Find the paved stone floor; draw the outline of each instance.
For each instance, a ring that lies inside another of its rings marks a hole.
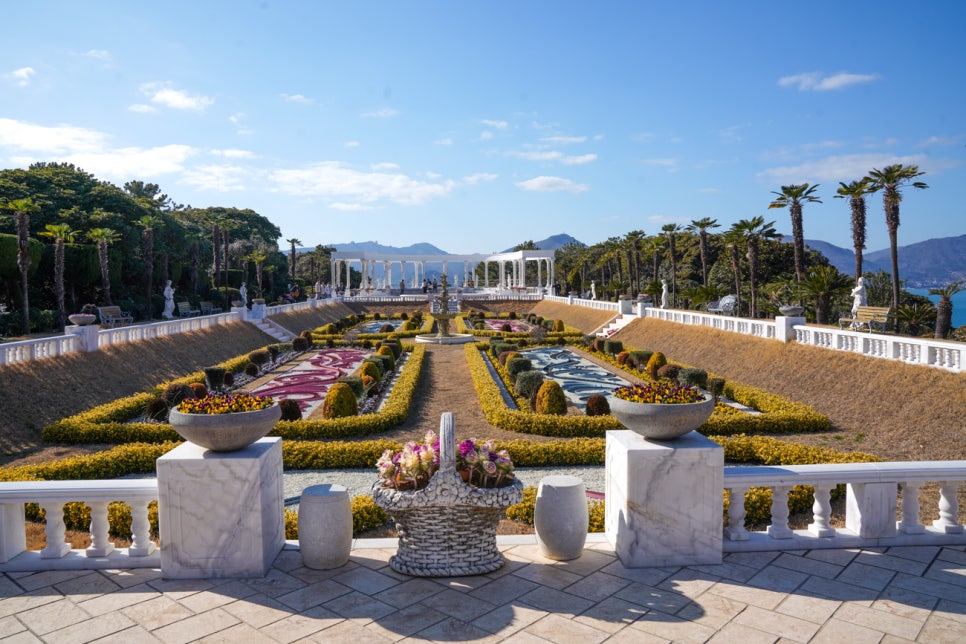
[[[245,580],[163,580],[158,569],[17,573],[0,574],[0,637],[5,642],[283,642],[306,641],[372,644],[389,641],[637,642],[849,642],[966,642],[966,547],[905,547],[859,550],[825,550],[727,555],[723,564],[653,569],[624,569],[606,542],[589,541],[582,557],[570,562],[555,562],[542,558],[532,536],[499,538],[508,562],[501,570],[485,576],[443,579],[410,578],[396,573],[386,565],[395,548],[392,540],[357,541],[348,565],[328,572],[304,568],[297,547],[288,544],[265,578]]]

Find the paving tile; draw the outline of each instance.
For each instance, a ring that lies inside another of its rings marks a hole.
[[[360,565],[375,570],[385,567],[388,563],[391,557],[395,555],[397,551],[390,549],[366,549],[353,551],[350,557],[350,564],[355,565]]]
[[[488,575],[472,575],[474,576],[456,577],[430,578],[433,582],[448,589],[465,593],[490,583],[495,578]]]
[[[723,581],[715,584],[707,592],[725,597],[740,603],[753,605],[772,610],[779,605],[786,595],[769,589],[757,588],[746,585],[728,581]]]
[[[91,641],[91,644],[130,644],[134,643],[141,644],[155,644],[161,642],[143,627],[139,625],[135,625],[128,628]]]
[[[929,563],[938,556],[943,549],[938,546],[898,546],[890,548],[886,551],[889,555],[925,563]]]
[[[566,592],[594,601],[601,601],[630,584],[629,580],[623,579],[601,572],[595,572],[564,588]]]
[[[166,595],[176,600],[186,597],[192,594],[213,588],[216,585],[211,580],[199,579],[177,580],[156,579],[148,582],[149,586]]]
[[[808,559],[813,559],[841,566],[847,566],[859,553],[853,550],[839,549],[821,549],[809,551],[804,557]]]
[[[546,612],[564,615],[570,618],[585,611],[595,603],[557,589],[546,587],[539,587],[519,597],[517,601],[524,603]]]
[[[725,555],[724,562],[729,563],[733,563],[759,569],[763,568],[776,558],[781,553],[772,551],[773,552],[754,552],[732,553]]]
[[[589,575],[613,563],[617,560],[615,555],[589,550],[584,550],[581,556],[572,560],[555,562],[551,563],[553,567],[562,569],[568,572],[583,576]]]
[[[12,597],[23,593],[24,589],[15,581],[5,574],[0,574],[0,597]]]
[[[13,635],[8,638],[4,639],[4,644],[42,644],[42,641],[34,635],[28,631],[24,631]]]
[[[671,590],[657,588],[635,583],[617,592],[613,596],[639,605],[651,610],[659,610],[667,614],[673,614],[690,603],[689,598]]]
[[[611,633],[617,632],[629,624],[635,621],[648,611],[639,605],[616,598],[608,598],[593,605],[575,618],[574,621],[587,625],[604,632]]]
[[[91,574],[75,578],[54,584],[54,588],[59,592],[65,595],[70,595],[72,600],[78,603],[105,593],[111,593],[121,588],[108,578],[95,571]]]
[[[238,624],[236,625],[209,635],[198,640],[199,644],[236,644],[241,641],[247,644],[267,644],[276,642],[272,638],[259,632],[258,630],[246,624]]]
[[[223,611],[236,619],[257,629],[280,620],[292,614],[291,610],[276,599],[265,595],[259,594],[227,604],[223,607],[213,610]]]
[[[90,619],[90,615],[67,599],[62,599],[58,601],[49,603],[17,613],[17,618],[35,634],[44,635],[53,631]]]
[[[421,578],[411,578],[407,581],[372,595],[376,599],[392,606],[399,608],[423,601],[444,591],[443,587],[429,579]]]
[[[944,599],[940,600],[935,608],[935,614],[948,619],[966,624],[966,597],[964,597],[962,603],[952,601]]]
[[[119,610],[123,608],[147,601],[159,596],[159,593],[146,584],[143,583],[139,585],[121,589],[111,593],[100,595],[86,601],[78,602],[75,596],[71,595],[71,600],[88,613],[95,616]]]
[[[936,560],[922,576],[927,579],[940,581],[946,583],[966,587],[966,565],[942,560]]]
[[[368,632],[363,625],[347,620],[311,635],[308,639],[325,644],[359,644],[363,642],[367,644],[379,644],[394,641],[376,633]]]
[[[79,644],[110,635],[127,629],[135,625],[133,621],[121,613],[108,613],[46,634],[43,640],[49,644]]]
[[[797,594],[805,594],[843,601],[859,602],[869,606],[878,595],[876,591],[848,583],[816,577],[811,577],[797,590]]]
[[[725,560],[722,564],[690,566],[686,569],[714,575],[720,578],[741,582],[746,582],[759,572],[759,568],[747,566],[733,562],[729,560]]]
[[[959,550],[952,549],[947,547],[942,549],[937,556],[938,559],[961,564],[966,564],[966,552]]]
[[[736,615],[746,609],[747,604],[730,599],[710,592],[706,592],[698,598],[694,600],[676,613],[677,617],[684,619],[716,629],[720,628],[731,621]]]
[[[855,562],[853,562],[838,576],[837,580],[841,582],[866,588],[873,590],[880,591],[886,587],[895,575],[893,571],[887,569]]]
[[[878,644],[885,634],[882,632],[833,618],[826,623],[810,642],[810,644],[841,644],[846,641],[850,644]]]
[[[938,602],[936,597],[901,588],[891,584],[880,594],[878,599],[872,604],[873,608],[913,619],[923,621],[936,606]]]
[[[345,618],[355,620],[364,624],[374,619],[379,619],[392,612],[395,608],[357,591],[353,591],[326,602],[325,608],[332,611]]]
[[[628,627],[611,636],[607,641],[607,644],[668,644],[670,640],[630,627]]]
[[[964,591],[961,586],[946,583],[942,581],[931,579],[927,579],[915,576],[906,575],[898,572],[891,585],[915,591],[927,595],[931,595],[943,599],[947,599],[956,602],[963,602]]]
[[[234,580],[228,583],[220,585],[212,589],[199,592],[180,599],[179,602],[194,613],[201,613],[211,609],[231,603],[239,599],[254,595],[256,591],[242,581]]]
[[[246,579],[241,582],[253,590],[259,593],[272,597],[276,597],[296,590],[305,586],[305,582],[289,574],[279,570],[271,569],[266,576],[260,578]]]
[[[562,589],[575,583],[581,579],[581,576],[567,571],[558,567],[540,564],[531,564],[516,571],[512,576],[530,580],[538,584],[558,589]]]
[[[341,595],[351,592],[350,588],[332,580],[326,580],[308,585],[288,593],[275,597],[277,601],[297,611],[302,611],[322,604]]]
[[[626,568],[618,561],[604,567],[600,571],[634,582],[655,586],[671,575],[680,568]]]
[[[491,603],[478,598],[469,599],[465,593],[445,588],[441,592],[433,596],[425,603],[452,618],[468,623],[490,612],[495,606]]]
[[[709,644],[733,644],[738,641],[744,644],[768,644],[776,641],[778,639],[775,635],[738,623],[732,622],[727,624],[720,630],[709,640]]]
[[[914,644],[914,640],[908,640],[891,635],[887,634],[880,640],[880,644]]]
[[[793,591],[801,585],[805,580],[809,578],[808,574],[774,566],[770,566],[760,571],[746,583],[752,586],[785,593]]]
[[[399,639],[403,636],[408,636],[423,630],[448,617],[442,613],[419,604],[394,611],[379,619],[371,622],[364,627],[366,632],[381,636],[390,639]]]
[[[818,597],[813,597],[802,594],[793,594],[786,597],[777,608],[776,612],[796,617],[821,625],[830,618],[841,605],[840,601]]]
[[[16,581],[19,586],[28,592],[65,582],[81,577],[97,574],[96,572],[90,571],[53,570],[33,573],[20,577]]]
[[[820,624],[783,613],[770,611],[754,606],[750,606],[735,617],[734,622],[787,639],[800,642],[808,642],[820,628]]]
[[[142,584],[154,580],[161,580],[161,573],[160,569],[154,568],[136,568],[134,569],[113,569],[101,570],[100,573],[104,575],[119,586],[125,588]]]
[[[549,614],[524,629],[526,633],[560,644],[569,643],[577,644],[601,642],[608,638],[609,633],[555,614]]]
[[[456,641],[470,641],[482,643],[500,641],[502,638],[453,617],[448,617],[416,633],[413,638],[422,641],[451,642]]]
[[[129,618],[149,631],[156,629],[189,617],[193,615],[191,611],[169,597],[163,596],[158,596],[120,610]]]
[[[276,557],[272,564],[272,567],[289,573],[298,568],[303,567],[303,560],[300,550],[296,549],[283,549]]]
[[[921,575],[927,568],[927,563],[891,555],[887,553],[870,553],[862,552],[856,557],[855,561],[859,563],[879,567],[898,572],[902,572],[913,575]]]
[[[497,607],[487,615],[483,616],[472,621],[472,625],[487,632],[507,637],[514,634],[540,619],[546,615],[541,611],[523,604],[504,604]]]
[[[0,619],[0,638],[5,638],[17,633],[25,631],[26,627],[15,616],[11,615]]]
[[[194,615],[154,630],[152,634],[166,644],[180,644],[196,640],[218,632],[240,623],[239,619],[222,608],[217,608],[199,615]]]
[[[294,614],[263,627],[259,631],[263,634],[269,636],[273,641],[282,642],[291,642],[300,641],[320,631],[345,621],[342,617],[320,606],[316,607]]]
[[[677,572],[670,576],[656,587],[672,591],[689,598],[694,598],[699,596],[720,580],[719,577],[702,572],[693,570],[688,567]]]
[[[783,553],[770,565],[795,571],[809,575],[814,575],[827,578],[832,579],[842,572],[843,566],[818,560],[813,558],[788,555]]]
[[[837,619],[908,639],[916,639],[928,615],[924,615],[922,619],[915,619],[894,614],[883,610],[846,603],[839,608],[834,617]]]
[[[372,595],[398,584],[398,581],[379,572],[373,571],[363,567],[361,567],[345,572],[332,578],[335,581],[365,594]]]
[[[707,641],[714,635],[715,630],[709,627],[655,611],[648,613],[627,627],[624,632],[632,630],[636,630],[675,642],[690,643],[698,643]]]
[[[538,584],[514,576],[497,578],[488,584],[470,592],[468,596],[482,599],[494,605],[499,605],[514,601],[518,597],[538,587]]]
[[[935,614],[928,618],[920,633],[919,641],[931,644],[960,644],[966,637],[966,629],[964,629],[963,622],[949,619],[943,615]]]

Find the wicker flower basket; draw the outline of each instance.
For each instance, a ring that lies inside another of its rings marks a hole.
[[[415,491],[402,491],[386,488],[377,481],[371,486],[374,502],[387,511],[395,522],[398,533],[398,550],[389,563],[393,569],[404,574],[426,577],[448,577],[485,574],[499,569],[506,561],[496,546],[496,533],[499,522],[505,515],[507,508],[522,501],[523,483],[515,478],[512,485],[499,488],[477,488],[464,483],[455,468],[456,445],[452,414],[448,412],[442,415],[440,426],[440,468],[425,488]]]

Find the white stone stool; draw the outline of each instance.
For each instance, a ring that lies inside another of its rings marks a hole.
[[[304,565],[316,569],[329,569],[343,566],[348,562],[351,550],[353,521],[349,496],[346,486],[335,484],[321,484],[305,488],[301,496],[298,515],[298,529],[300,549]]]
[[[540,480],[534,511],[534,522],[537,541],[542,554],[548,558],[562,561],[578,558],[582,553],[587,536],[589,516],[584,483],[579,477],[566,475],[547,476]]]

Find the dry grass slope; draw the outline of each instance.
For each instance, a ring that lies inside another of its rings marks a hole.
[[[531,311],[547,319],[562,319],[568,325],[581,330],[585,334],[591,333],[617,316],[615,312],[568,305],[549,301],[541,301],[534,306]]]

